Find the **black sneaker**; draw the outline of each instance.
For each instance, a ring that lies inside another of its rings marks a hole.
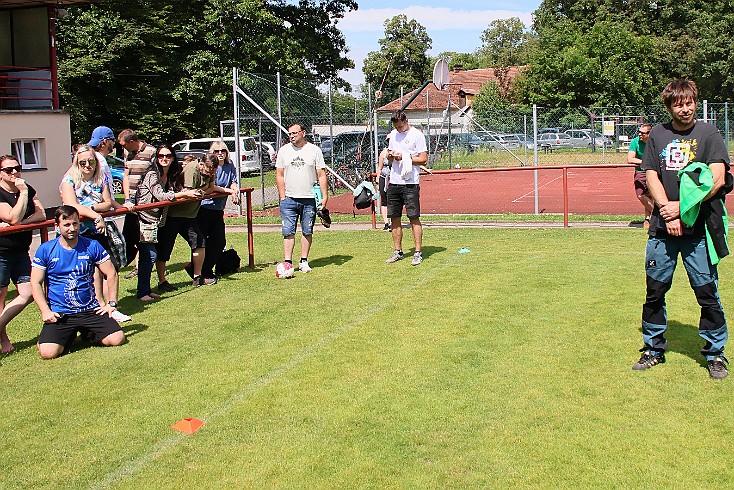
[[[643,353],[641,357],[632,367],[633,370],[645,370],[650,368],[658,364],[665,363],[665,358],[664,354],[657,355],[648,350],[642,350]]]
[[[385,223],[383,229],[383,231],[391,231],[391,225],[387,223]]]
[[[168,292],[172,292],[177,290],[178,289],[167,281],[165,281],[158,284],[157,289],[158,291],[163,293]]]
[[[713,359],[708,361],[708,367],[709,373],[711,378],[719,380],[723,379],[728,376],[728,371],[725,363],[728,363],[728,360],[723,356],[718,356]]]

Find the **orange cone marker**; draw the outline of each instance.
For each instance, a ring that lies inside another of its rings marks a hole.
[[[186,434],[192,434],[200,429],[205,423],[195,418],[185,418],[173,425],[172,428]]]

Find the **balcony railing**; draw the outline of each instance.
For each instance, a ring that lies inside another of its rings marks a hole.
[[[58,99],[55,95],[55,81],[52,75],[52,70],[48,68],[37,68],[0,65],[0,110],[58,109]]]

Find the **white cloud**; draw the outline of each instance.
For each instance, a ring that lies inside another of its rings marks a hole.
[[[358,10],[347,14],[338,24],[339,29],[344,32],[384,32],[384,21],[400,14],[404,14],[409,19],[415,19],[429,31],[454,30],[484,30],[492,20],[518,17],[528,28],[532,21],[532,12],[527,12],[503,10],[460,10],[442,7],[409,6],[401,9],[387,8]]]

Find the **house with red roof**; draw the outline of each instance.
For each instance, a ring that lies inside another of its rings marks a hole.
[[[484,84],[490,81],[496,82],[502,90],[507,90],[520,72],[523,67],[513,66],[505,69],[491,68],[464,70],[461,65],[456,65],[450,73],[450,81],[447,90],[438,90],[431,82],[423,88],[404,110],[409,118],[410,124],[428,134],[447,133],[450,121],[452,132],[465,133],[471,131],[472,102]],[[380,121],[389,121],[391,112],[400,109],[404,103],[411,99],[419,89],[415,89],[401,97],[377,108]]]

